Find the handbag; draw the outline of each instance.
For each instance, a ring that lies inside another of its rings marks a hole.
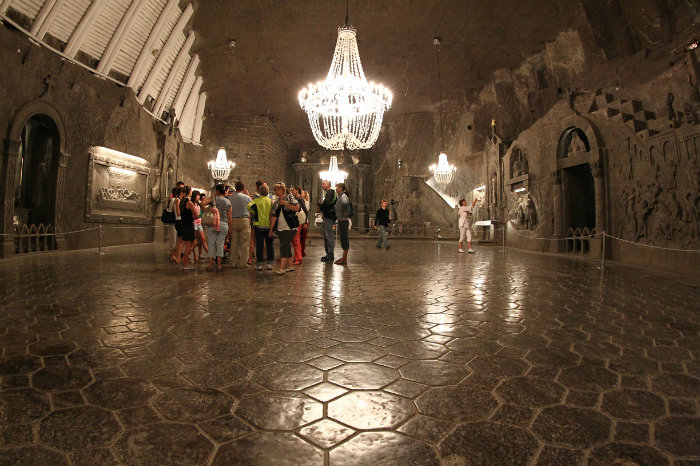
[[[175,213],[171,211],[170,211],[166,208],[164,208],[162,213],[161,216],[161,222],[165,224],[174,224],[176,219]]]
[[[220,216],[219,212],[217,208],[213,206],[209,206],[202,215],[201,221],[203,226],[212,228],[216,231],[219,231],[220,223]]]

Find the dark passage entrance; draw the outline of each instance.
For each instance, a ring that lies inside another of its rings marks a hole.
[[[578,228],[582,229],[586,227],[591,231],[595,226],[595,190],[593,177],[589,166],[585,164],[564,169],[565,220],[566,229],[573,228],[574,230]]]
[[[20,223],[28,225],[54,225],[56,185],[59,154],[59,140],[58,131],[54,122],[47,115],[36,115],[28,120],[22,131],[15,176],[14,211]]]

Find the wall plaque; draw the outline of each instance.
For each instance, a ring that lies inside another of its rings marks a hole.
[[[149,220],[147,214],[147,194],[148,178],[150,171],[150,163],[142,158],[103,147],[90,147],[86,208],[86,222],[148,224]]]

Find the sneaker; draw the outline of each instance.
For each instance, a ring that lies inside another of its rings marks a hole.
[[[276,274],[281,275],[285,273],[287,271],[283,269],[277,269],[279,270],[275,270],[275,272]]]
[[[266,264],[265,268],[268,270],[272,270],[273,266],[272,268],[272,264]]]
[[[284,270],[286,272],[293,272],[295,269],[293,267],[289,267]]]
[[[255,265],[255,270],[261,270],[259,271],[263,270],[263,269],[262,265],[257,265],[256,267]]]
[[[461,253],[465,253],[465,251],[464,250],[460,248],[459,250],[458,248],[458,252]]]
[[[474,250],[470,248],[469,250],[468,248],[468,253],[472,254],[476,252]]]

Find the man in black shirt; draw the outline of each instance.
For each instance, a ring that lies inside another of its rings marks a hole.
[[[336,220],[336,216],[334,206],[337,199],[336,191],[331,188],[331,183],[327,180],[322,180],[322,187],[324,194],[323,201],[319,205],[319,210],[322,214],[323,224],[323,230],[324,244],[326,255],[320,259],[325,262],[334,262],[335,233],[333,228]]]
[[[374,229],[379,229],[379,238],[376,247],[381,249],[382,242],[384,242],[386,249],[391,249],[387,237],[387,229],[389,225],[390,219],[387,199],[383,199],[381,202],[381,208],[377,212],[375,218],[374,225]]]

